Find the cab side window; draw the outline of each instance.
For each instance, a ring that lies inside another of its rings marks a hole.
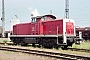
[[[50,17],[50,20],[54,20],[54,18]]]
[[[37,17],[36,22],[39,22],[40,20],[40,18],[38,18]]]
[[[43,22],[44,21],[47,20],[47,17],[42,17]]]
[[[40,18],[32,18],[32,21],[30,22],[34,23],[40,21]]]
[[[35,23],[36,22],[36,18],[32,18],[32,23]]]

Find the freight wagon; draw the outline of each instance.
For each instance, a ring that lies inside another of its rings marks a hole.
[[[81,38],[83,38],[85,40],[90,40],[90,27],[86,27],[82,28],[76,28],[76,33],[78,37],[79,35],[80,31],[81,33]]]
[[[37,44],[42,45],[44,47],[53,48],[51,47],[59,48],[57,47],[61,46],[65,48],[69,47],[67,46],[72,46],[73,42],[74,44],[75,42],[76,41],[74,37],[76,37],[75,27],[75,23],[74,20],[70,19],[55,19],[57,18],[53,15],[46,15],[42,16],[39,16],[30,18],[32,19],[31,22],[26,23],[22,23],[14,25],[13,27],[13,31],[11,36],[10,37],[11,41],[16,44],[26,45],[29,44],[34,44],[32,45]]]

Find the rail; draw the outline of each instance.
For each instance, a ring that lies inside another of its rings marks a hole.
[[[9,46],[10,47],[6,46],[0,46],[0,50],[11,51],[16,52],[20,52],[29,54],[33,54],[37,55],[50,57],[53,58],[62,59],[75,60],[81,60],[79,59],[84,60],[90,60],[90,57],[80,56],[67,54],[58,53],[52,52],[43,51],[37,50],[33,50],[22,48],[11,47]]]

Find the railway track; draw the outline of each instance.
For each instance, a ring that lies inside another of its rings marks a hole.
[[[77,51],[81,52],[85,52],[90,53],[90,50],[88,49],[84,49],[72,48],[68,48],[64,50],[66,50]],[[12,43],[11,43],[7,43],[7,45],[16,45]],[[0,44],[4,45],[4,43],[0,43]]]
[[[90,53],[90,50],[88,49],[84,49],[72,48],[67,48],[67,50],[75,51],[86,52]]]
[[[0,46],[0,50],[10,51],[17,52],[25,53],[29,54],[33,54],[37,55],[50,57],[53,58],[61,59],[74,60],[90,60],[90,57],[80,56],[67,54],[58,53],[52,52],[43,51],[37,50],[33,50],[22,48],[18,48],[5,46]]]

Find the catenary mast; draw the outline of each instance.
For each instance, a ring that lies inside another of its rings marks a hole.
[[[2,23],[2,37],[6,37],[4,36],[5,28],[5,13],[4,8],[5,10],[4,5],[4,0],[2,0],[2,19],[1,17]]]
[[[68,19],[69,19],[69,0],[65,0],[66,4],[65,2],[65,18]]]

